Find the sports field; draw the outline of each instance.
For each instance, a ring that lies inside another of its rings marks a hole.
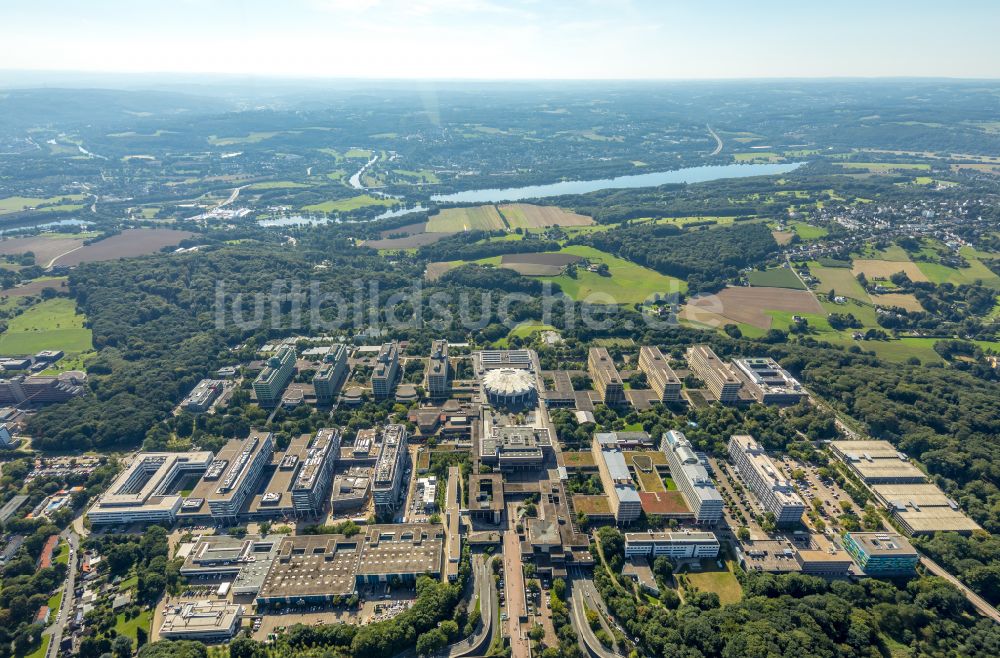
[[[481,206],[443,209],[429,219],[426,231],[431,232],[454,232],[476,230],[503,230],[508,227],[494,205],[483,205]]]
[[[20,315],[10,319],[7,330],[0,336],[0,353],[7,355],[32,355],[43,350],[63,350],[67,355],[80,353],[92,349],[92,331],[84,326],[84,316],[76,312],[75,303],[68,298],[57,298],[42,302],[30,308]]]
[[[539,228],[554,226],[585,226],[595,224],[594,220],[590,217],[582,215],[553,206],[544,206],[517,203],[500,206],[500,211],[511,229],[522,228],[522,229]]]
[[[559,284],[563,291],[573,299],[579,301],[585,300],[597,304],[631,304],[644,302],[655,294],[666,295],[673,292],[685,292],[687,287],[686,281],[663,275],[655,271],[587,246],[576,245],[563,248],[560,253],[572,254],[585,258],[593,264],[607,264],[611,276],[604,276],[581,267],[577,268],[576,279],[564,274],[543,279]]]
[[[755,270],[748,273],[748,279],[751,286],[758,287],[787,288],[804,290],[806,288],[795,273],[790,269],[786,267],[782,267],[764,271],[759,271]]]

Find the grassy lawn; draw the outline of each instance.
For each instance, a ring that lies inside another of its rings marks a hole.
[[[685,281],[660,274],[652,270],[590,247],[576,245],[562,249],[561,253],[568,253],[584,257],[593,263],[603,263],[608,265],[611,276],[603,276],[578,267],[576,278],[571,278],[565,274],[554,277],[539,277],[559,284],[567,295],[578,301],[586,299],[591,295],[598,296],[588,301],[595,303],[630,304],[643,302],[656,293],[665,294],[686,291],[687,285]]]
[[[72,300],[64,298],[55,298],[40,303],[30,308],[20,315],[10,320],[7,330],[0,337],[0,352],[11,355],[20,354],[33,354],[46,349],[58,349],[70,354],[78,354],[92,349],[92,333],[90,329],[83,326],[84,316],[76,312],[75,304]]]
[[[62,564],[68,564],[69,560],[69,544],[66,542],[62,542],[60,545],[58,554],[56,556],[54,562]]]
[[[143,610],[134,618],[126,620],[124,613],[119,613],[116,618],[116,623],[115,628],[118,635],[124,635],[136,640],[137,629],[141,626],[148,635],[150,629],[152,614],[152,610]]]
[[[369,206],[391,206],[395,205],[399,202],[392,199],[378,198],[365,194],[346,199],[326,201],[321,203],[305,206],[302,210],[321,212],[346,212]]]
[[[528,337],[535,332],[550,331],[557,331],[557,329],[551,325],[534,322],[524,322],[514,327],[509,333],[508,337],[518,336],[523,339]]]
[[[823,296],[832,289],[838,295],[852,298],[866,302],[870,301],[870,297],[858,281],[850,269],[839,267],[825,267],[813,261],[808,263],[811,274],[819,281],[816,290],[817,295]]]
[[[720,570],[715,560],[704,559],[702,563],[702,570],[698,572],[690,572],[684,574],[691,584],[701,591],[714,592],[718,595],[722,605],[738,602],[742,596],[742,588],[735,576],[727,567]]]
[[[677,489],[676,483],[674,481],[671,477],[668,476],[664,478],[664,484],[667,491],[676,491]]]
[[[42,642],[39,647],[39,648],[34,651],[26,656],[25,658],[44,658],[47,654],[48,648],[51,641],[51,635],[46,635],[42,637]]]
[[[347,151],[343,156],[347,158],[367,159],[372,156],[372,151],[367,149],[353,148]]]
[[[804,290],[805,287],[794,272],[790,269],[786,267],[779,268],[763,271],[752,270],[747,276],[751,286],[785,288]]]

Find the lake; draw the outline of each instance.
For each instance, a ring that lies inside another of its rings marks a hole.
[[[721,179],[784,174],[800,167],[804,163],[786,163],[782,164],[738,164],[692,167],[669,171],[655,172],[595,180],[565,181],[557,183],[500,189],[489,189],[471,190],[449,194],[433,195],[430,200],[441,203],[492,203],[575,194],[582,194],[605,189],[620,189],[652,187],[668,184],[697,183]]]

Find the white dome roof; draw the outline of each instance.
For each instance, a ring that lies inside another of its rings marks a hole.
[[[514,397],[527,395],[533,393],[536,388],[535,378],[529,371],[509,368],[501,368],[488,371],[485,375],[483,381],[483,386],[488,395],[500,397]]]

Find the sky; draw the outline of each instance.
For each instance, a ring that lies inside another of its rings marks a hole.
[[[708,79],[795,77],[866,77],[893,76],[994,78],[1000,76],[1000,1],[987,0],[511,0],[0,0],[0,70],[232,74],[267,77],[393,79]]]

